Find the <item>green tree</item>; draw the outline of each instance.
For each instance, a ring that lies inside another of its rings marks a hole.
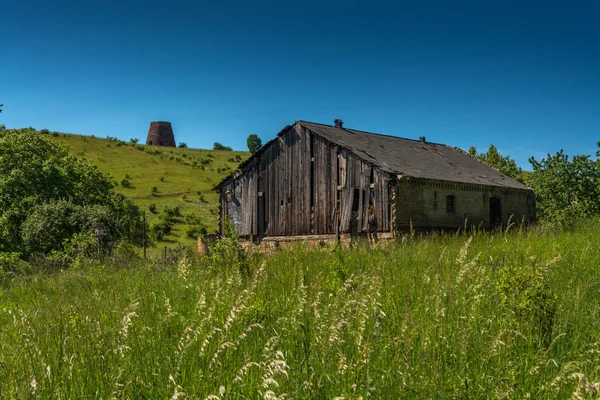
[[[473,146],[469,148],[468,153],[472,156],[484,162],[492,167],[497,169],[504,174],[511,177],[516,180],[523,183],[524,181],[524,177],[522,169],[517,166],[515,161],[508,156],[502,156],[495,146],[491,144],[487,152],[477,153],[477,149]]]
[[[227,146],[225,146],[219,143],[220,142],[215,142],[213,148],[213,150],[219,150],[228,151],[232,151],[232,148]]]
[[[549,154],[538,162],[533,156],[529,160],[533,169],[528,179],[528,183],[536,193],[538,217],[566,227],[578,218],[600,215],[600,166],[598,161],[592,160],[589,156],[581,155],[574,156],[571,161],[562,150],[553,155]]]
[[[180,142],[178,146],[180,148],[188,148],[188,147],[187,143],[183,142]]]
[[[247,140],[247,144],[249,152],[253,155],[254,154],[262,147],[262,142],[260,138],[255,134],[252,134],[248,136]]]
[[[110,177],[100,172],[97,167],[70,154],[67,148],[28,130],[8,130],[0,139],[0,219],[0,251],[12,251],[27,254],[34,248],[41,248],[25,243],[22,233],[25,222],[32,237],[34,231],[41,232],[44,228],[35,228],[31,215],[41,216],[45,213],[52,212],[59,216],[72,211],[76,208],[81,213],[84,207],[103,206],[111,213],[110,227],[114,240],[125,240],[137,243],[141,238],[141,214],[138,208],[129,200],[114,191],[115,183]],[[56,237],[51,246],[68,238],[73,234],[73,230],[64,228],[61,221],[62,228],[52,234]],[[76,231],[85,233],[89,228],[89,224],[78,223]],[[65,210],[59,212],[58,208],[65,206]],[[32,244],[38,239],[29,239]],[[63,199],[68,203],[59,203]]]

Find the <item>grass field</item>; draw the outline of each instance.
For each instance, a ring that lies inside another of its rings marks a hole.
[[[131,186],[127,188],[120,185],[116,190],[131,198],[146,212],[150,222],[155,216],[147,211],[150,204],[156,204],[159,213],[166,206],[178,206],[182,214],[191,211],[199,216],[210,232],[216,229],[216,216],[217,194],[212,189],[214,185],[238,166],[240,162],[248,157],[250,153],[240,152],[171,148],[164,148],[141,145],[128,145],[123,142],[78,135],[60,134],[48,137],[68,146],[76,156],[87,159],[98,166],[100,170],[111,175],[120,184],[125,177]],[[175,224],[172,233],[164,238],[167,240],[157,245],[172,245],[180,241],[194,246],[197,240],[188,238],[183,233],[181,224]],[[157,192],[151,193],[151,186],[157,187]]]
[[[594,223],[569,233],[520,232],[437,237],[397,244],[380,244],[375,250],[364,246],[347,250],[298,248],[268,256],[251,256],[245,260],[233,257],[230,251],[218,251],[208,259],[183,258],[172,266],[118,258],[50,274],[36,273],[3,281],[0,291],[0,398],[127,399],[154,398],[230,399],[485,398],[597,398],[600,394],[600,252],[596,251],[600,238],[600,223]]]

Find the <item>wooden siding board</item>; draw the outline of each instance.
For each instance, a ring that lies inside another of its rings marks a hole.
[[[304,144],[303,148],[304,150],[304,159],[306,167],[304,177],[304,210],[303,214],[304,222],[304,232],[311,234],[311,198],[312,194],[311,179],[311,174],[312,164],[311,159],[310,136],[311,134],[304,128],[302,128],[304,136]]]
[[[335,223],[335,218],[337,198],[337,148],[331,142],[330,149],[330,163],[329,168],[330,180],[328,188],[328,192],[330,193],[330,199],[328,221],[328,227],[329,225],[328,233],[335,233],[336,228]]]

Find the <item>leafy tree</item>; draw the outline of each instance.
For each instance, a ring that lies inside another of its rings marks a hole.
[[[253,155],[254,154],[262,147],[262,142],[260,138],[255,134],[252,134],[248,136],[247,140],[247,144],[249,152]]]
[[[2,111],[3,104],[0,104],[0,114]]]
[[[110,177],[100,172],[97,167],[70,154],[67,148],[27,129],[25,130],[5,130],[0,138],[0,216],[0,251],[22,252],[25,256],[35,249],[48,248],[34,243],[46,243],[44,239],[33,239],[35,232],[42,232],[43,228],[36,229],[32,214],[42,218],[44,213],[53,213],[59,216],[69,215],[76,209],[80,216],[88,207],[99,206],[106,207],[112,217],[108,222],[114,240],[127,240],[137,243],[141,237],[141,215],[138,208],[129,200],[114,191],[115,183]],[[83,223],[81,218],[75,228],[69,228],[61,222],[52,242],[52,246],[56,246],[75,232],[84,232],[89,229],[89,224]],[[27,241],[23,228],[27,228]],[[60,203],[61,199],[68,203]],[[61,206],[66,208],[60,211]]]
[[[21,226],[21,237],[28,253],[48,253],[53,250],[63,250],[64,239],[71,238],[75,235],[84,233],[91,234],[98,223],[104,227],[104,235],[98,239],[98,243],[103,249],[111,243],[119,239],[118,219],[115,213],[107,205],[94,205],[78,206],[67,200],[51,200],[50,202],[37,205],[32,209],[28,217]]]
[[[232,148],[227,146],[225,146],[217,142],[215,142],[213,148],[213,150],[219,150],[228,151],[232,151]]]
[[[180,148],[188,148],[188,147],[187,143],[183,142],[180,142],[178,146]]]
[[[474,157],[497,169],[504,174],[513,178],[520,182],[524,183],[524,177],[522,169],[517,166],[515,161],[508,156],[502,156],[495,146],[491,144],[487,152],[477,153],[477,149],[473,146],[469,148],[468,153]]]
[[[533,169],[528,179],[528,183],[536,193],[538,217],[565,227],[574,222],[577,218],[600,215],[600,162],[591,160],[589,156],[581,155],[574,156],[571,161],[562,150],[553,155],[549,154],[538,162],[533,156],[529,160]]]

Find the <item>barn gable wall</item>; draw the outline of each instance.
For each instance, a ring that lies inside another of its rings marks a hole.
[[[270,236],[280,236],[318,234],[335,234],[338,224],[343,232],[349,232],[354,202],[358,202],[354,207],[359,219],[359,231],[367,231],[369,204],[374,204],[378,231],[388,231],[390,226],[389,183],[388,175],[378,170],[347,151],[300,125],[296,124],[280,134],[277,139],[270,142],[254,160],[220,187],[220,222],[229,216],[239,235]]]

